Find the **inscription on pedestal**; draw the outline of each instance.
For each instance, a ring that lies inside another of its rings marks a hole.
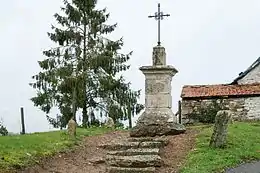
[[[145,89],[146,94],[149,94],[154,95],[165,91],[165,84],[160,82],[157,83],[157,82],[147,80],[146,84],[147,82],[147,84],[145,88],[146,90]]]
[[[145,82],[145,93],[151,95],[155,95],[159,93],[170,93],[171,91],[171,81],[159,80],[154,80],[146,79]]]
[[[148,108],[171,108],[172,104],[172,98],[170,94],[160,94],[158,95],[146,95],[145,100],[147,109]]]

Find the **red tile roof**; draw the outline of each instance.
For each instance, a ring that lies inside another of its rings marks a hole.
[[[254,84],[234,85],[227,84],[217,85],[187,85],[183,87],[181,95],[182,98],[198,98],[209,97],[228,96],[241,96],[256,95],[260,95],[260,83],[256,83],[258,84]]]

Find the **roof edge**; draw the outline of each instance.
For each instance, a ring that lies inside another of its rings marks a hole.
[[[207,99],[217,99],[232,98],[237,98],[252,97],[256,97],[260,96],[260,94],[247,94],[243,95],[226,95],[220,96],[222,95],[218,96],[207,96],[191,97],[182,97],[182,100],[192,100]]]
[[[213,98],[218,97],[246,97],[247,95],[254,96],[254,95],[258,96],[260,95],[259,93],[251,94],[236,94],[234,95],[232,94],[227,95],[223,94],[225,95],[208,96],[185,96],[184,90],[186,89],[199,88],[201,87],[208,88],[216,86],[224,86],[229,87],[227,86],[242,87],[259,86],[260,86],[260,83],[256,82],[257,83],[243,84],[238,85],[234,84],[219,84],[203,85],[184,85],[182,88],[182,90],[180,96],[183,100],[184,97],[185,99],[194,98],[205,98],[209,97]]]
[[[231,84],[237,84],[239,80],[243,78],[254,69],[259,65],[260,65],[260,57],[255,61],[254,62],[254,63],[249,66],[245,71],[240,73],[239,76],[232,81]]]

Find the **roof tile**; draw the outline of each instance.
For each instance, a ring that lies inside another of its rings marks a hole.
[[[181,97],[184,98],[188,98],[205,97],[209,97],[228,96],[237,96],[256,95],[260,95],[260,83],[256,83],[256,84],[234,85],[227,84],[215,85],[185,85],[182,90]]]

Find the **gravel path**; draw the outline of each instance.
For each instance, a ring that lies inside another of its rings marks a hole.
[[[260,173],[260,161],[256,162],[255,162],[243,164],[236,168],[233,168],[226,171],[226,173]]]

